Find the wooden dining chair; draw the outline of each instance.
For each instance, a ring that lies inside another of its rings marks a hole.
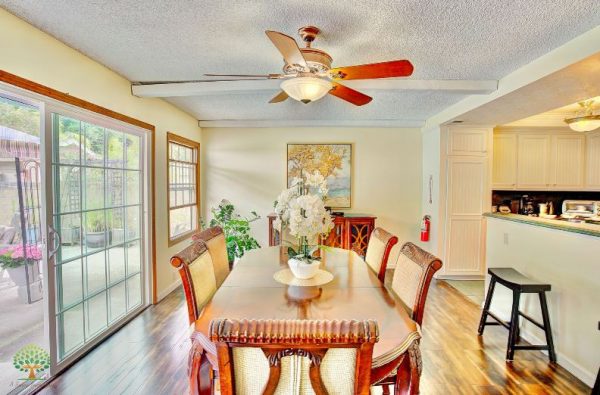
[[[369,394],[370,386],[370,373],[374,343],[378,342],[378,327],[376,321],[277,320],[248,320],[216,319],[211,322],[209,330],[211,340],[216,343],[221,395],[245,394],[243,395],[311,393],[318,395],[327,394]]]
[[[433,275],[442,267],[442,263],[440,259],[419,247],[411,242],[407,242],[402,247],[398,258],[391,285],[392,290],[409,310],[411,317],[418,325],[422,325],[426,299]],[[384,386],[383,394],[389,394],[389,390],[388,385],[400,386],[402,378],[396,375],[392,375],[381,379],[376,378],[378,381],[374,384]],[[385,361],[374,360],[373,364],[374,368],[382,366],[385,363],[396,363],[399,365],[402,361],[399,359],[394,361],[388,354]],[[396,354],[401,355],[400,351]]]
[[[230,264],[228,258],[226,243],[226,239],[222,228],[218,227],[211,227],[193,235],[193,240],[199,240],[205,243],[212,258],[216,278],[217,288],[221,286],[221,285],[229,274],[230,270]]]
[[[398,242],[398,238],[390,233],[381,228],[378,227],[373,230],[369,239],[365,260],[369,266],[377,275],[380,281],[384,282],[387,265],[391,249]]]
[[[205,243],[201,241],[195,241],[190,245],[172,257],[170,261],[173,267],[178,269],[182,281],[188,309],[188,315],[190,324],[195,322],[198,318],[200,312],[206,303],[211,299],[217,288],[214,265],[212,258]]]

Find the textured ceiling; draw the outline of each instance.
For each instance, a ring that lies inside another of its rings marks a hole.
[[[538,114],[513,122],[509,123],[503,126],[533,126],[562,127],[566,127],[565,118],[571,118],[576,116],[583,115],[581,107],[578,103],[573,103],[553,110]],[[593,109],[595,114],[599,113],[600,109],[600,96],[589,98],[585,99],[594,101]]]
[[[590,29],[600,24],[600,8],[595,0],[511,0],[452,1],[434,0],[326,1],[322,0],[250,1],[238,0],[222,1],[110,0],[80,1],[0,0],[1,6],[133,81],[198,79],[205,73],[260,73],[279,72],[282,65],[281,57],[263,33],[265,29],[277,30],[293,36],[299,27],[310,24],[320,27],[323,31],[314,46],[328,51],[338,66],[407,58],[415,65],[414,79],[498,79]],[[169,99],[201,120],[236,119],[286,119],[423,120],[466,96],[437,91],[375,91],[373,103],[359,109],[331,97],[307,106],[291,101],[277,105],[267,105],[272,93],[238,94]]]

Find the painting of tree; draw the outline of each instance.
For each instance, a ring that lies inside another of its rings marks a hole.
[[[328,182],[329,192],[325,202],[325,205],[336,208],[351,208],[351,182],[352,144],[288,144],[287,149],[287,178],[288,186],[291,186],[292,179],[301,177],[303,173],[313,173],[318,170]]]
[[[48,352],[35,344],[29,344],[20,349],[13,357],[13,364],[16,369],[24,372],[28,372],[28,376],[26,380],[38,380],[37,374],[49,368],[50,366],[50,357]]]

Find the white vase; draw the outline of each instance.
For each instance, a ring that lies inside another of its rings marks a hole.
[[[10,268],[6,269],[12,281],[18,286],[25,286],[27,283],[27,279],[24,266],[21,266],[16,268]],[[39,272],[39,263],[36,261],[32,264],[27,265],[28,276],[29,278],[29,283],[32,284],[40,279]]]
[[[320,267],[320,261],[316,260],[312,260],[308,262],[299,259],[293,258],[289,258],[288,263],[289,267],[295,277],[301,279],[310,279],[314,277],[317,273]]]

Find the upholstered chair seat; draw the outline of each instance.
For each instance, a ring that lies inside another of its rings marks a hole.
[[[240,320],[218,319],[211,322],[210,328],[211,340],[217,344],[220,384],[220,392],[224,395],[234,394],[255,395],[267,394],[288,395],[338,394],[342,395],[369,394],[371,360],[374,343],[378,340],[378,329],[375,321],[321,321],[299,320]]]
[[[367,248],[365,260],[371,269],[377,274],[379,279],[383,282],[385,278],[385,274],[390,253],[393,246],[398,242],[398,238],[390,233],[381,228],[376,227],[371,234]]]
[[[212,258],[216,278],[217,288],[220,287],[228,275],[230,271],[229,263],[226,245],[226,240],[222,228],[218,227],[211,227],[194,235],[193,240],[197,241],[199,240],[205,243]]]

